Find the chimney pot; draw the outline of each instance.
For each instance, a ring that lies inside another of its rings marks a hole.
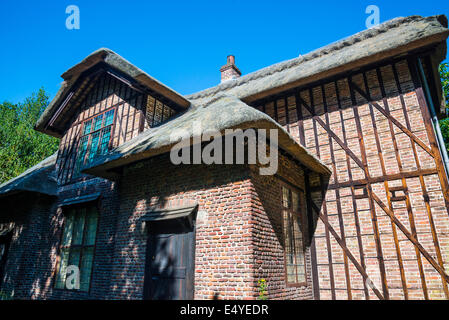
[[[236,67],[235,62],[235,56],[233,55],[228,55],[227,58],[227,64],[223,66],[220,68],[221,76],[221,83],[233,79],[235,79],[241,76],[241,71]]]

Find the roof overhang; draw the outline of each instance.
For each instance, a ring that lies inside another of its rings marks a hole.
[[[50,196],[57,196],[57,187],[58,189],[56,178],[54,175],[54,167],[57,157],[56,153],[45,159],[36,165],[30,168],[18,176],[0,185],[0,198],[23,192],[28,192],[37,193]]]
[[[126,60],[122,57],[109,49],[103,48],[94,52],[79,63],[62,74],[64,81],[56,95],[36,123],[35,130],[60,138],[63,134],[64,129],[56,124],[57,119],[73,101],[78,101],[89,92],[89,84],[94,82],[99,72],[107,72],[124,82],[136,90],[148,93],[178,111],[187,109],[190,105],[190,102],[180,94],[152,77]]]
[[[186,96],[195,103],[203,103],[219,93],[233,95],[245,102],[250,103],[295,88],[355,70],[383,60],[400,56],[421,48],[442,46],[446,47],[446,39],[449,34],[447,18],[443,15],[427,17],[415,16],[393,19],[377,26],[366,30],[293,59],[276,64],[205,90]]]
[[[95,201],[98,200],[102,193],[98,192],[96,193],[89,194],[87,195],[79,196],[71,198],[64,199],[59,205],[59,207],[62,207],[75,205],[82,204]]]
[[[148,130],[113,150],[109,153],[96,159],[87,167],[81,170],[85,173],[109,179],[115,179],[119,175],[115,172],[120,168],[136,162],[169,152],[178,141],[171,141],[171,133],[175,130],[182,130],[190,135],[185,137],[191,141],[200,135],[213,131],[224,135],[226,129],[274,129],[278,131],[278,146],[290,155],[305,167],[324,175],[331,175],[329,168],[297,142],[290,134],[269,116],[249,106],[237,98],[230,96],[220,96],[206,105],[193,107],[181,115],[160,127]],[[197,123],[201,123],[201,131],[197,127]]]

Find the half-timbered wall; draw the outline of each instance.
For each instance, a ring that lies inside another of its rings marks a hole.
[[[113,114],[110,138],[108,140],[108,149],[114,148],[127,141],[135,137],[141,132],[152,127],[154,127],[165,121],[175,114],[174,110],[153,97],[132,88],[117,78],[105,72],[97,78],[96,83],[88,89],[89,91],[80,105],[79,109],[61,140],[57,163],[58,173],[58,180],[60,184],[65,184],[76,178],[78,149],[80,145],[84,142],[83,137],[86,130],[86,123],[98,116],[104,114],[103,118],[106,119],[106,114]]]
[[[314,299],[448,299],[449,239],[448,194],[447,183],[422,87],[417,71],[416,60],[411,58],[391,62],[356,72],[345,77],[328,80],[309,87],[303,87],[254,103],[254,107],[268,114],[286,128],[297,140],[326,164],[333,173],[327,190],[313,187],[319,183],[315,180],[308,183],[314,199],[319,200],[323,195],[326,200],[320,208],[312,204],[312,209],[320,216],[311,245],[313,263]]]

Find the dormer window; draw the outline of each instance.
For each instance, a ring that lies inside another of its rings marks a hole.
[[[97,156],[105,154],[109,149],[111,138],[111,133],[114,120],[115,107],[88,119],[83,122],[82,133],[78,147],[76,163],[73,177],[78,177],[82,166],[93,161]]]
[[[190,103],[179,95],[163,90],[164,94],[159,92],[163,87],[148,88],[128,75],[100,63],[82,73],[70,91],[65,92],[64,99],[56,103],[51,117],[43,118],[37,126],[40,131],[61,137],[61,141],[56,165],[58,169],[58,184],[63,185],[73,182],[79,178],[82,170],[97,157],[105,154],[110,150],[134,138],[147,129],[155,127],[168,120],[179,111],[187,108]],[[181,105],[172,100],[176,96],[176,101],[183,103]]]

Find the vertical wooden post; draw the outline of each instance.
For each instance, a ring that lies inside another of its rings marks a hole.
[[[377,255],[382,283],[383,295],[385,299],[389,299],[388,285],[387,283],[385,267],[383,259],[382,247],[380,237],[377,221],[377,217],[374,202],[372,196],[371,197],[372,191],[371,185],[369,182],[370,178],[370,174],[368,169],[367,160],[361,124],[360,119],[358,112],[358,108],[357,103],[352,85],[352,77],[349,75],[348,80],[349,88],[353,107],[354,117],[358,134],[359,139],[359,143],[363,166],[364,171],[368,182],[366,187],[368,192],[370,209],[372,222],[375,241],[376,245]]]
[[[336,197],[337,211],[342,242],[346,247],[346,239],[343,218],[341,205],[340,198],[340,191],[338,188],[334,190]],[[345,273],[348,300],[352,300],[352,296],[351,283],[348,262],[348,257],[343,249],[343,254]],[[328,139],[332,165],[332,171],[334,179],[334,183],[338,183],[338,176],[335,162],[335,158],[334,154],[332,137],[329,134]],[[324,109],[324,113],[327,127],[330,127],[328,109],[325,90],[323,85],[321,85],[321,91]]]

